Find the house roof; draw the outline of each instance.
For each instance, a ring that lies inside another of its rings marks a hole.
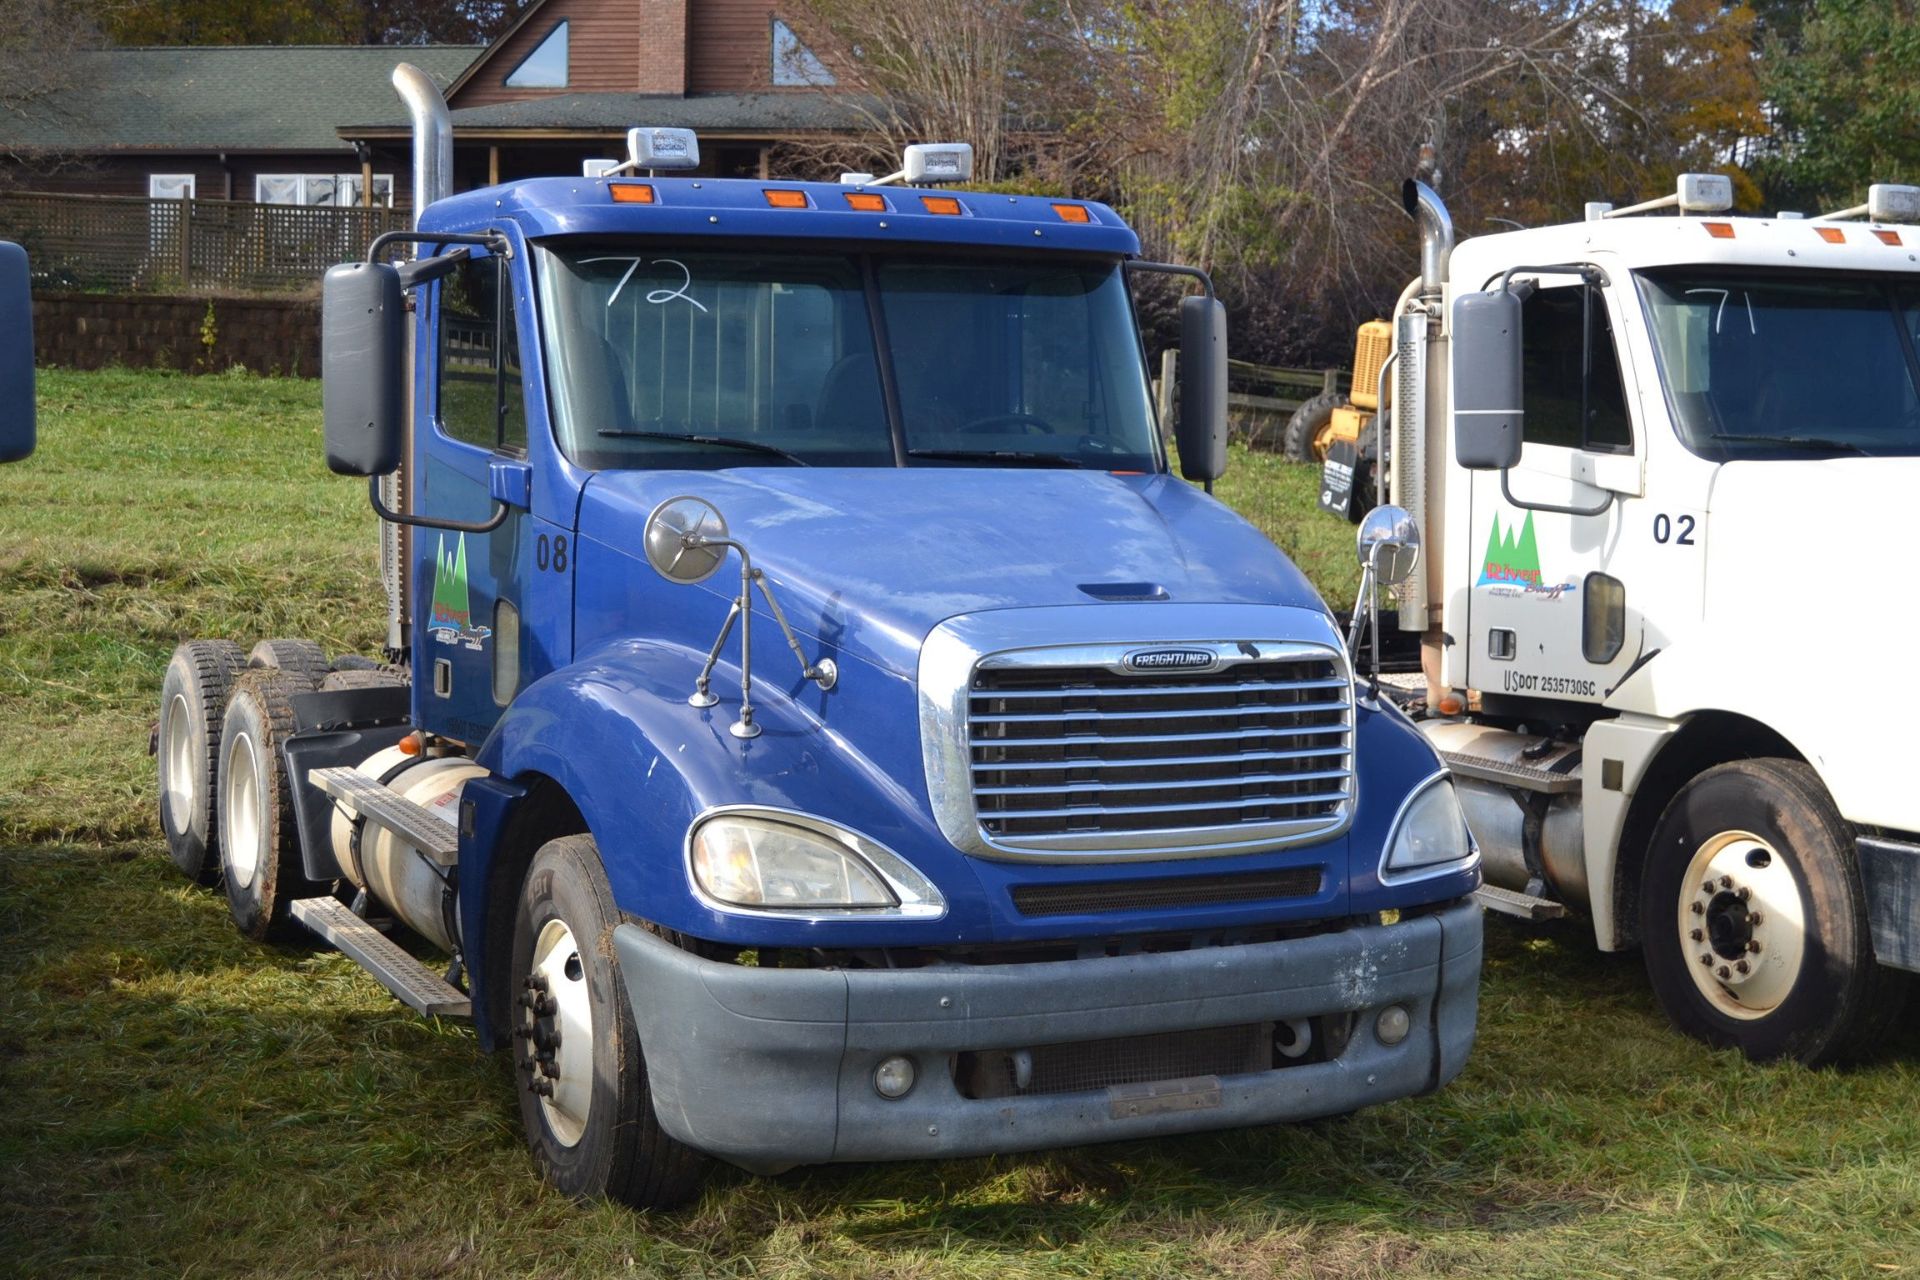
[[[860,96],[809,91],[779,91],[758,93],[663,95],[615,93],[564,94],[453,110],[450,116],[457,138],[563,133],[596,134],[622,133],[635,125],[690,128],[706,132],[781,134],[855,129],[867,122],[872,101]],[[409,126],[397,110],[382,112],[378,123],[341,126],[339,135],[349,139],[405,136]]]
[[[73,83],[53,94],[0,112],[0,150],[96,153],[135,150],[234,151],[339,151],[345,146],[335,127],[339,121],[385,114],[399,105],[389,80],[393,67],[404,60],[417,65],[445,88],[478,56],[482,46],[224,46],[123,48],[88,51],[73,55]]]

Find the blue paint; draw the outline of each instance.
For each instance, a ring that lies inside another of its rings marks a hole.
[[[541,179],[453,197],[428,210],[429,230],[500,229],[508,240],[527,436],[524,452],[503,454],[451,438],[438,424],[437,289],[425,289],[416,313],[416,468],[427,514],[480,520],[500,498],[513,507],[497,531],[464,537],[467,614],[478,641],[441,642],[428,624],[451,536],[416,535],[413,571],[415,722],[427,730],[469,742],[495,778],[468,786],[459,896],[478,1009],[485,1009],[488,954],[476,924],[489,918],[498,840],[535,784],[556,783],[587,819],[621,911],[700,939],[756,947],[938,947],[1333,922],[1460,899],[1478,884],[1477,869],[1395,886],[1379,882],[1380,853],[1403,801],[1439,767],[1436,756],[1402,715],[1363,707],[1356,713],[1357,810],[1350,830],[1328,841],[1261,854],[1149,862],[1030,863],[969,858],[946,840],[933,819],[923,760],[916,679],[922,644],[938,624],[960,615],[1044,607],[1271,606],[1270,638],[1325,633],[1325,610],[1302,574],[1248,522],[1171,474],[980,467],[786,467],[590,472],[564,458],[553,440],[530,242],[556,236],[827,240],[863,248],[901,245],[1092,254],[1114,261],[1138,254],[1138,239],[1107,207],[1087,203],[1088,224],[1062,222],[1049,200],[962,192],[963,216],[927,213],[916,191],[886,188],[887,213],[853,212],[837,185],[653,178],[654,204],[615,204],[601,180]],[[900,854],[937,885],[948,907],[942,919],[769,919],[709,909],[690,892],[684,842],[695,816],[724,803],[800,810],[844,825]],[[692,708],[686,699],[739,582],[736,558],[700,587],[670,585],[641,556],[645,519],[660,501],[689,492],[715,502],[775,589],[808,657],[833,659],[840,677],[830,693],[804,681],[768,610],[756,599],[752,642],[759,738],[744,742],[727,733],[741,700],[737,631],[714,674],[715,707]],[[1017,886],[1295,868],[1320,868],[1319,892],[1283,901],[1026,918],[1013,908]],[[518,612],[517,662],[501,664],[503,600]],[[764,189],[804,190],[808,210],[768,209]],[[451,693],[434,692],[437,662],[449,663]]]

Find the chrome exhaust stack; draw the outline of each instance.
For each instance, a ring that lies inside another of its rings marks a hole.
[[[1446,277],[1451,253],[1455,243],[1455,235],[1449,212],[1437,192],[1417,179],[1407,179],[1403,184],[1403,208],[1418,224],[1421,240],[1420,280],[1422,297],[1438,298]]]
[[[412,135],[412,229],[418,230],[426,207],[453,194],[453,137],[448,107],[438,85],[425,72],[407,62],[396,65],[390,81],[410,112]],[[408,608],[413,543],[409,526],[384,520],[380,526],[380,562],[388,609],[387,650],[396,657],[410,648],[411,632]],[[380,480],[381,501],[391,512],[408,513],[415,511],[412,458],[413,425],[411,419],[412,395],[408,396],[407,438],[401,466]],[[407,367],[415,365],[410,355]]]
[[[429,205],[452,194],[453,162],[453,138],[449,112],[444,97],[431,77],[410,63],[400,63],[393,71],[392,84],[408,108],[411,119],[413,160],[412,224],[418,230],[424,209]]]

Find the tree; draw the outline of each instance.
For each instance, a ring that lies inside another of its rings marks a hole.
[[[1796,51],[1789,52],[1784,36],[1769,38],[1764,49],[1764,89],[1774,108],[1779,148],[1756,166],[1771,195],[1781,203],[1811,212],[1859,203],[1869,182],[1920,182],[1920,18],[1913,0],[1816,0],[1804,7]]]
[[[103,30],[109,39],[124,45],[171,44],[198,45],[332,43],[365,44],[482,43],[500,34],[529,0],[271,0],[96,0]]]

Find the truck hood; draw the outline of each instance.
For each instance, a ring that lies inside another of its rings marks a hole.
[[[927,632],[948,617],[982,610],[1149,599],[1324,608],[1306,580],[1260,531],[1190,485],[1166,475],[1132,476],[1089,471],[950,468],[754,468],[702,472],[603,472],[582,490],[579,535],[632,556],[641,574],[654,578],[641,553],[643,524],[657,503],[683,493],[712,501],[773,583],[795,629],[902,675],[912,675]],[[704,586],[725,597],[737,588],[732,564]]]

